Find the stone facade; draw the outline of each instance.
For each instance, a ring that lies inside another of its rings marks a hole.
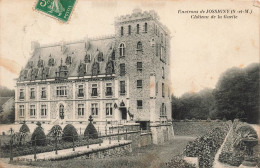
[[[141,123],[143,129],[147,129],[150,123],[168,123],[171,119],[170,88],[171,84],[170,75],[170,33],[167,28],[160,23],[159,18],[154,11],[144,12],[136,8],[131,15],[126,15],[115,19],[115,35],[98,38],[87,38],[81,41],[46,45],[42,46],[36,42],[32,43],[33,52],[32,56],[25,67],[21,72],[17,83],[15,101],[16,116],[14,121],[19,122],[26,120],[30,122],[61,123],[86,122],[90,114],[94,117],[94,124],[102,125],[106,121],[121,123],[133,122],[137,122]]]

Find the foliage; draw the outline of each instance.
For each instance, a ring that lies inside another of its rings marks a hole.
[[[185,156],[194,157],[198,157],[199,159],[199,167],[212,167],[213,161],[214,161],[214,157],[224,140],[229,128],[229,125],[231,125],[227,123],[223,123],[221,126],[214,129],[210,132],[205,134],[205,135],[198,138],[194,141],[188,143],[186,147],[184,153],[187,155]]]
[[[98,133],[95,127],[91,121],[86,128],[84,132],[84,137],[89,137],[91,139],[97,139],[98,137]]]
[[[23,145],[24,146],[14,145],[13,148],[13,156],[21,156],[25,155],[34,154],[34,147],[32,144],[32,142],[28,142]],[[55,148],[55,141],[50,139],[47,139],[46,142],[46,146],[41,146],[37,147],[37,153],[46,152],[50,152],[54,150]],[[90,139],[89,141],[82,139],[78,139],[78,141],[75,141],[74,146],[75,144],[75,147],[81,146],[85,146],[89,144],[89,145],[94,144],[102,143],[104,141],[101,139],[95,139],[97,140]],[[61,140],[59,140],[57,144],[57,148],[58,150],[72,148],[73,146],[73,144],[74,143]],[[10,157],[10,145],[9,143],[2,146],[0,151],[1,157]]]
[[[179,156],[175,156],[171,161],[166,164],[167,167],[172,168],[196,168],[196,166],[192,164],[188,163],[184,160],[183,159],[183,158]]]
[[[42,146],[46,145],[46,136],[44,132],[42,127],[37,127],[34,131],[31,138],[32,144],[33,145]]]
[[[71,124],[69,124],[64,127],[63,132],[62,138],[63,140],[72,142],[74,139],[74,141],[78,139],[78,134],[76,128]]]
[[[173,118],[178,120],[189,119],[202,119],[206,120],[208,118],[214,118],[214,116],[212,117],[211,114],[214,110],[215,105],[214,107],[215,102],[214,101],[214,97],[211,89],[205,89],[198,93],[187,93],[183,95],[179,98],[177,98],[174,96],[172,96],[172,106]]]
[[[24,122],[20,128],[19,132],[25,133],[29,133],[30,131],[30,130],[26,123]]]
[[[11,108],[11,109],[8,110],[1,113],[0,116],[0,123],[4,123],[5,124],[10,123],[14,123],[15,119],[15,109],[14,104]]]
[[[48,132],[48,136],[57,137],[62,135],[62,129],[60,125],[54,125],[51,129],[49,133]]]
[[[259,65],[255,63],[250,65],[244,69],[236,68],[232,68],[223,73],[219,80],[215,91],[214,92],[216,103],[217,115],[220,119],[224,117],[228,120],[232,120],[236,118],[243,119],[250,123],[258,123],[259,117],[259,76]]]
[[[8,89],[7,87],[1,86],[0,87],[0,97],[14,97],[15,93],[15,91],[13,90]]]
[[[173,118],[179,120],[195,118],[198,119],[207,119],[208,117],[212,119],[223,119],[223,121],[229,120],[233,120],[236,118],[245,121],[249,123],[259,123],[259,63],[254,63],[243,69],[239,68],[233,68],[229,69],[222,74],[214,90],[206,89],[198,93],[186,93],[179,98],[172,96],[172,114]]]

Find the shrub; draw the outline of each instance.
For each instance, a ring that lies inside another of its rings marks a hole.
[[[78,134],[76,129],[73,125],[69,124],[65,126],[63,130],[63,132],[62,139],[66,141],[71,141],[69,142],[73,141],[73,137],[74,137],[74,141],[78,139]]]
[[[24,122],[20,128],[19,132],[24,133],[29,133],[30,131],[30,130],[26,123]]]
[[[175,156],[169,163],[166,163],[166,166],[170,168],[195,168],[197,167],[193,164],[188,163],[179,156]]]
[[[52,136],[55,137],[58,136],[56,137],[61,136],[62,132],[62,130],[61,126],[57,125],[54,125],[51,129],[49,133],[48,132],[48,136]]]
[[[35,142],[37,146],[42,146],[46,145],[46,136],[44,132],[42,127],[37,127],[34,131],[31,138],[32,144],[35,145]],[[35,141],[36,138],[36,143]]]
[[[84,132],[84,137],[87,137],[88,135],[89,139],[97,139],[98,137],[98,133],[95,127],[92,123],[91,121],[86,128]]]

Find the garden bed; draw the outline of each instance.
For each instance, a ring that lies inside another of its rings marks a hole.
[[[186,136],[197,136],[195,137],[201,136],[205,134],[205,132],[208,132],[219,126],[219,125],[223,123],[223,121],[190,121],[188,122],[182,121],[178,122],[173,122],[174,133],[175,135]]]
[[[20,145],[17,144],[13,146],[13,157],[26,155],[33,154],[34,154],[35,147],[33,146],[31,142],[28,142],[20,146]],[[91,145],[92,144],[96,144],[101,143],[104,141],[101,139],[90,139],[87,141],[83,136],[79,136],[79,139],[76,141],[74,141],[74,147]],[[36,149],[36,153],[48,152],[53,151],[56,149],[55,146],[55,140],[51,139],[47,139],[47,144],[44,146],[37,146]],[[73,142],[68,142],[61,139],[59,139],[57,145],[57,150],[72,148],[73,148]],[[0,154],[2,158],[10,157],[10,143],[3,145],[2,144]]]
[[[220,125],[202,136],[199,137],[193,141],[190,142],[186,147],[184,152],[187,157],[198,157],[199,163],[199,167],[212,167],[216,153],[222,144],[225,138],[232,123],[230,122],[226,122],[224,123],[218,124]]]

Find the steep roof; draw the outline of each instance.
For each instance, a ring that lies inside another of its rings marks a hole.
[[[58,72],[60,71],[61,65],[67,67],[63,68],[67,71],[67,77],[79,77],[79,65],[82,64],[86,67],[86,71],[84,74],[84,76],[92,74],[92,66],[95,62],[99,62],[99,74],[106,74],[106,65],[111,59],[112,54],[114,50],[115,40],[114,36],[109,36],[109,37],[97,39],[90,39],[83,41],[74,42],[68,43],[63,43],[46,46],[42,46],[34,49],[34,51],[25,68],[23,68],[20,74],[19,81],[29,80],[33,80],[42,79],[42,73],[47,73],[47,79],[55,78]],[[91,57],[89,62],[85,62],[85,57],[87,54]],[[71,57],[71,63],[66,64],[67,57]],[[54,60],[54,64],[50,66],[49,62],[50,58]],[[35,79],[31,79],[30,76],[35,73],[37,74]],[[98,61],[99,54],[103,55],[102,61]],[[43,66],[38,66],[40,61],[41,59]]]

